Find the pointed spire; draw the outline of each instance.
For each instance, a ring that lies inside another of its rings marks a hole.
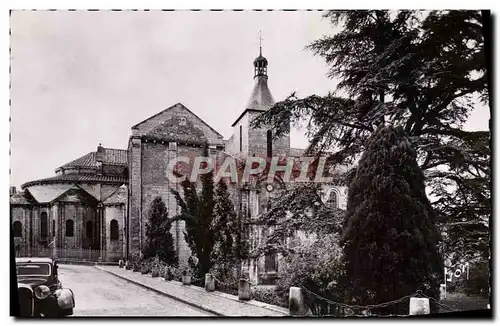
[[[255,85],[249,100],[247,104],[247,109],[261,110],[266,110],[271,107],[275,103],[267,84],[268,75],[267,74],[267,70],[268,62],[266,58],[262,56],[262,33],[263,32],[259,31],[259,55],[254,61],[254,77],[256,80]]]
[[[259,56],[262,56],[262,33],[260,29],[259,34],[259,41],[260,49]]]
[[[263,32],[259,31],[259,55],[254,61],[254,78],[258,76],[263,76],[267,77],[267,68],[268,62],[266,58],[262,56],[262,33]]]

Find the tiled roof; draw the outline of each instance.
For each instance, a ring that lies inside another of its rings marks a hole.
[[[91,152],[81,157],[63,165],[57,169],[61,168],[78,167],[97,168],[98,166],[98,162],[97,164],[95,152]]]
[[[261,110],[266,110],[273,106],[275,102],[273,96],[272,96],[267,84],[267,76],[257,76],[257,80],[249,100],[246,109]]]
[[[48,203],[60,196],[73,187],[73,184],[57,184],[55,185],[51,185],[37,186],[33,187],[28,190],[36,200],[39,203]]]
[[[127,165],[128,161],[127,156],[127,150],[119,149],[104,148],[104,156],[103,163],[107,164],[118,165]]]
[[[29,194],[25,191],[20,191],[10,197],[10,203],[14,205],[28,205],[33,204],[35,203]]]
[[[65,182],[69,182],[73,183],[78,182],[99,182],[106,183],[121,184],[128,183],[128,177],[124,176],[100,175],[96,174],[64,174],[48,178],[31,181],[26,183],[21,186],[24,190],[24,188],[39,184],[53,184]]]
[[[83,189],[75,185],[72,186],[72,187],[59,196],[53,199],[54,201],[69,202],[74,202],[78,203],[87,202],[94,202],[98,200],[93,196]]]
[[[122,185],[110,196],[103,202],[104,205],[121,204],[123,204],[127,202],[128,196],[128,190],[126,186]]]
[[[127,150],[119,149],[104,148],[103,163],[113,165],[127,165]],[[91,152],[81,157],[63,165],[56,170],[56,171],[60,169],[84,167],[85,168],[96,168],[100,166],[96,159],[96,152]]]

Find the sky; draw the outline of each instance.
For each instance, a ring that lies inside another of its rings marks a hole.
[[[253,60],[259,53],[259,30],[262,34],[263,55],[268,59],[269,87],[276,101],[282,100],[296,90],[298,96],[323,95],[334,88],[335,82],[326,77],[327,67],[323,60],[303,47],[325,34],[331,34],[335,31],[319,12],[286,12],[280,11],[266,12],[152,11],[148,12],[78,11],[13,11],[11,18],[11,185],[19,188],[24,182],[52,176],[57,167],[95,150],[100,142],[104,147],[126,149],[133,125],[179,102],[195,113],[227,139],[232,135],[231,125],[244,109],[253,88]],[[488,129],[489,109],[479,105],[466,124],[466,130]],[[291,136],[291,146],[305,148],[308,142],[301,131],[293,130]]]

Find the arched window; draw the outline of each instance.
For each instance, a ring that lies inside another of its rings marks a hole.
[[[66,221],[66,227],[65,236],[68,237],[73,237],[74,235],[74,224],[73,220],[69,219],[67,220]]]
[[[338,208],[338,196],[337,192],[333,189],[331,189],[329,193],[329,196],[327,200],[327,204],[331,207],[334,208]]]
[[[118,240],[119,238],[119,229],[117,220],[113,219],[110,223],[110,240]]]
[[[91,221],[87,221],[86,226],[86,237],[90,239],[92,238],[92,223]]]
[[[14,237],[22,237],[22,223],[19,221],[15,221],[13,224],[13,229]]]
[[[272,157],[272,132],[271,130],[267,130],[267,155],[268,157]]]
[[[40,216],[40,234],[41,238],[44,238],[48,237],[48,223],[47,214],[46,212],[42,212]]]

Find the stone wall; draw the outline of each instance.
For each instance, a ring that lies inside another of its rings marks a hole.
[[[141,229],[142,192],[142,147],[140,138],[131,138],[129,142],[129,162],[128,160],[129,168],[129,203],[130,203],[128,216],[129,248],[129,254],[139,253],[141,246],[141,238],[140,240]]]
[[[248,131],[248,143],[249,141],[248,154],[250,155],[263,156],[267,155],[267,128],[250,128]],[[275,140],[272,140],[272,156],[284,155],[285,156],[289,155],[290,147],[290,137],[291,136],[287,135]],[[248,121],[252,121],[262,113],[256,112],[251,111],[247,113],[248,117]]]
[[[166,175],[167,167],[170,161],[179,156],[193,158],[202,154],[202,148],[177,143],[176,150],[170,147],[168,143],[163,144],[159,142],[154,143],[150,142],[142,142],[142,207],[142,236],[145,240],[145,226],[148,219],[150,206],[155,197],[160,196],[166,204],[170,219],[180,212],[175,196],[170,192],[172,188],[182,193],[180,185],[169,180]],[[183,234],[185,228],[183,220],[173,224],[171,230],[176,246],[176,250],[181,264],[186,263],[191,253]]]
[[[26,205],[16,206],[11,207],[12,223],[10,228],[14,228],[14,222],[21,222],[21,237],[13,237],[15,248],[18,248],[18,252],[21,256],[25,256],[30,254],[30,236],[32,233],[30,231],[32,219],[32,206]]]
[[[98,215],[96,209],[87,205],[78,203],[60,203],[58,206],[60,222],[58,228],[60,241],[59,241],[57,246],[61,248],[72,249],[87,248],[91,245],[99,242],[100,238]],[[73,236],[67,236],[67,225],[66,221],[70,219],[74,222],[74,231]],[[86,227],[88,221],[92,223],[92,237],[88,239]]]
[[[231,147],[225,149],[231,154],[248,153],[249,149],[249,135],[248,130],[249,126],[248,125],[249,121],[248,118],[248,114],[245,114],[238,122],[233,128],[233,137],[232,135],[233,143]],[[242,146],[240,151],[240,136],[241,138],[241,144]],[[241,135],[240,132],[240,127],[241,129]]]
[[[125,173],[126,167],[122,165],[117,165],[103,164],[102,167],[102,174],[107,175],[122,175]]]
[[[106,261],[117,261],[123,258],[124,254],[123,249],[123,242],[125,242],[124,224],[125,220],[125,205],[110,205],[105,207],[105,239]],[[114,219],[118,224],[118,239],[114,240],[111,239],[111,223]]]
[[[209,143],[224,145],[223,140],[221,136],[202,120],[192,112],[182,105],[183,104],[178,103],[169,108],[146,120],[133,127],[132,132],[132,136],[143,136],[167,120],[173,117],[182,117],[187,119],[197,128],[201,130],[207,138]]]

